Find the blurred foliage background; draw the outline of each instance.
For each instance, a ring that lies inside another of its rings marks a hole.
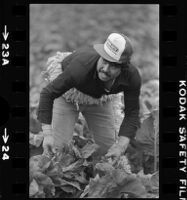
[[[41,77],[41,71],[45,70],[45,64],[48,58],[53,55],[58,51],[72,51],[80,47],[90,44],[104,42],[108,35],[112,32],[121,32],[128,36],[131,40],[134,48],[134,53],[132,61],[139,69],[141,73],[143,83],[147,84],[149,82],[153,80],[156,82],[156,87],[158,87],[159,72],[159,6],[155,4],[31,4],[30,7],[30,94],[31,104],[34,104],[38,102],[40,90],[46,84]]]

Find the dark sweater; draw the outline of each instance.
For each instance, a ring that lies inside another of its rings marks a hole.
[[[110,91],[107,93],[104,87],[104,83],[97,77],[96,67],[99,57],[98,53],[90,46],[79,49],[68,56],[62,61],[62,65],[63,73],[61,74],[44,88],[43,89],[40,94],[40,98],[38,110],[38,120],[42,123],[51,124],[52,118],[52,111],[53,103],[54,99],[59,97],[71,88],[75,88],[82,92],[95,98],[99,98],[103,95],[114,94],[124,91],[125,115],[119,131],[119,136],[125,136],[130,138],[134,137],[137,129],[140,125],[139,116],[139,98],[141,83],[141,79],[140,75],[138,71],[133,65],[129,64],[121,73],[116,79]]]

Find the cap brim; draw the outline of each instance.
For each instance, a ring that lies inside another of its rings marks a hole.
[[[105,59],[109,61],[110,62],[121,63],[121,62],[114,59],[107,54],[104,49],[104,44],[96,44],[94,45],[93,46],[93,47],[100,56]]]

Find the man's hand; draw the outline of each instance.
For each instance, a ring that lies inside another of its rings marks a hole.
[[[124,136],[120,136],[116,144],[115,142],[110,148],[105,156],[105,157],[110,158],[111,158],[115,161],[124,153],[125,153],[126,150],[128,146],[130,139]]]
[[[43,142],[43,151],[44,149],[43,154],[47,156],[52,156],[54,152],[53,153],[54,139],[52,135],[47,135],[49,136],[45,136]]]
[[[54,141],[54,137],[53,137],[51,125],[42,125],[43,132],[44,136],[43,145],[43,154],[50,157],[54,152],[53,153]]]

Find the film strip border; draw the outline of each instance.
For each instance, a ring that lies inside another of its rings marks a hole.
[[[29,170],[28,166],[29,150],[28,136],[29,132],[29,91],[29,49],[28,31],[29,27],[28,19],[29,11],[25,1],[1,1],[2,7],[1,5],[2,21],[1,25],[2,63],[0,71],[1,81],[0,85],[1,89],[0,101],[1,107],[1,121],[0,125],[1,137],[1,178],[1,195],[3,199],[27,199],[29,191],[28,180],[29,182]]]
[[[181,161],[186,159],[185,156],[180,156],[180,144],[181,136],[185,138],[185,130],[181,135],[180,131],[181,127],[185,127],[187,123],[186,116],[181,122],[180,115],[180,109],[179,100],[180,88],[183,87],[184,91],[180,94],[186,99],[186,92],[187,71],[184,60],[185,56],[187,52],[185,48],[184,41],[186,41],[185,35],[186,31],[184,22],[185,16],[185,7],[183,2],[178,3],[171,1],[165,1],[166,5],[161,6],[160,13],[161,11],[160,32],[160,94],[160,163],[160,189],[161,199],[181,199],[185,198],[186,194],[186,173],[180,171],[181,166],[185,168],[186,164],[181,165]],[[183,114],[186,115],[185,112],[184,110]],[[181,185],[183,189],[181,191]],[[183,84],[181,86],[181,81]]]
[[[186,99],[186,95],[187,67],[185,61],[185,56],[187,52],[186,46],[185,44],[187,31],[184,22],[185,17],[187,16],[184,11],[185,10],[185,6],[184,2],[176,2],[168,0],[164,2],[164,5],[160,7],[161,20],[160,23],[160,72],[160,177],[160,195],[161,199],[186,199],[186,164],[180,161],[185,161],[185,157],[180,151],[186,152],[186,150],[182,149],[180,145],[185,139],[181,140],[181,137],[185,138],[187,121],[185,116],[186,114],[186,100],[183,100],[183,119],[181,119],[180,96],[184,99]],[[183,171],[180,170],[182,166]],[[183,87],[182,91],[179,90]]]
[[[1,39],[4,49],[2,45],[2,51],[9,62],[6,66],[1,66],[0,73],[1,78],[0,81],[1,93],[0,100],[1,108],[5,108],[5,111],[1,110],[1,122],[0,126],[2,148],[4,145],[4,151],[1,152],[1,169],[2,174],[1,181],[1,196],[5,199],[27,199],[29,191],[29,171],[28,167],[29,153],[29,145],[28,141],[29,129],[29,86],[28,82],[29,78],[29,54],[28,50],[29,42],[28,40],[29,28],[28,22],[29,8],[25,1],[3,1],[3,7],[2,15],[3,23],[1,23],[1,29],[4,34]],[[177,4],[175,1],[169,0],[160,4],[160,92],[160,198],[165,200],[180,199],[184,194],[182,192],[180,197],[180,179],[184,174],[179,172],[180,163],[179,150],[179,128],[180,124],[179,117],[179,88],[179,80],[187,80],[187,64],[185,55],[187,55],[187,45],[183,45],[187,40],[185,33],[187,33],[184,21],[185,17],[187,18],[184,5],[182,1]],[[9,159],[2,161],[3,153],[6,153]],[[182,89],[181,96],[185,96],[185,90]],[[2,139],[4,135],[6,142]],[[183,184],[184,192],[185,188]]]

